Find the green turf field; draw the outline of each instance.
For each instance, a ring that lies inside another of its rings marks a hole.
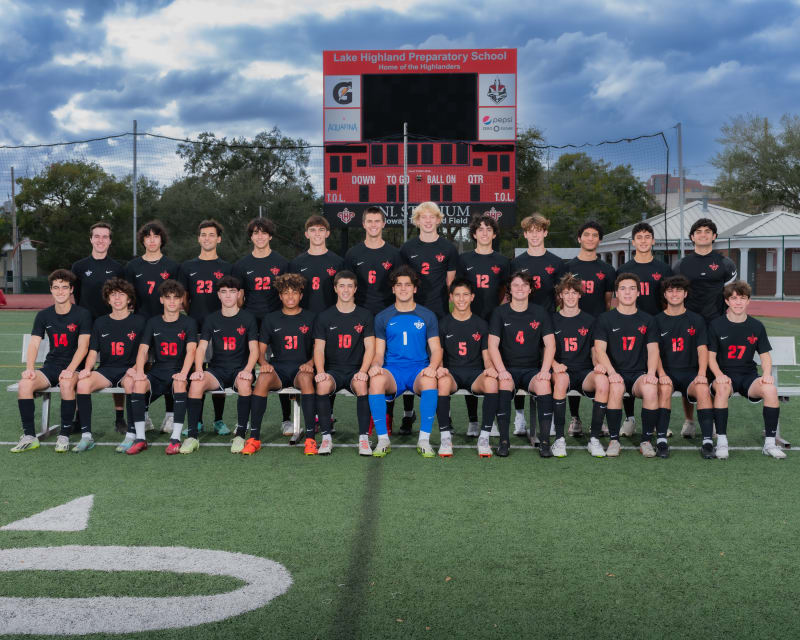
[[[733,401],[728,438],[733,448],[729,461],[703,461],[697,452],[698,442],[674,438],[669,460],[645,459],[629,448],[617,460],[592,458],[583,450],[570,448],[568,458],[543,460],[520,440],[508,459],[479,460],[472,449],[458,448],[453,459],[422,460],[412,448],[397,447],[387,459],[361,459],[353,446],[336,448],[330,457],[305,458],[300,447],[268,446],[251,458],[231,455],[224,446],[205,446],[192,456],[166,457],[159,445],[136,457],[115,454],[112,446],[100,446],[87,453],[56,455],[50,445],[18,456],[1,447],[0,526],[87,495],[96,496],[87,529],[75,532],[0,531],[0,549],[70,545],[188,547],[250,554],[279,562],[291,573],[292,586],[268,604],[226,620],[195,626],[199,618],[176,616],[174,629],[130,635],[151,638],[644,638],[792,638],[800,636],[800,621],[794,607],[800,596],[800,575],[796,570],[800,533],[797,451],[781,462],[761,455],[761,408],[738,398]],[[204,573],[203,552],[197,551],[197,573],[145,571],[0,571],[0,599],[49,598],[211,596],[239,589],[241,580]],[[19,376],[21,334],[29,331],[34,313],[0,311],[0,369],[4,387]],[[355,444],[357,432],[352,398],[337,399],[335,444]],[[15,395],[0,395],[0,442],[17,441],[20,431]],[[116,443],[110,396],[95,401],[95,431],[100,443]],[[781,405],[782,435],[800,446],[800,397]],[[264,441],[280,446],[278,401],[269,400]],[[454,444],[466,446],[464,402],[453,400]],[[797,335],[797,320],[765,319],[771,335]],[[681,410],[675,402],[672,429],[679,431]],[[229,399],[225,418],[232,425],[236,403]],[[781,381],[798,384],[798,371],[786,372]],[[160,424],[164,406],[159,400],[151,414]],[[225,441],[204,433],[202,444]],[[394,443],[412,445],[415,439],[394,438]],[[582,415],[588,424],[589,403],[583,402]],[[57,620],[61,629],[70,629],[70,620]],[[167,436],[150,434],[157,444]],[[571,447],[583,442],[567,438]]]

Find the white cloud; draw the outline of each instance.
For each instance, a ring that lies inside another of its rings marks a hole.
[[[56,55],[53,59],[54,64],[62,66],[86,66],[99,67],[103,66],[106,62],[99,54],[88,52],[75,52],[69,55]]]
[[[307,93],[308,97],[321,96],[322,92],[322,71],[318,68],[299,67],[285,62],[278,61],[255,60],[241,69],[239,73],[244,79],[251,82],[256,81],[274,80],[288,77],[299,78],[299,83]]]
[[[83,15],[83,10],[71,8],[64,11],[64,19],[67,25],[72,28],[75,29],[81,26]]]
[[[86,131],[95,131],[104,129],[111,130],[112,126],[109,120],[100,112],[81,108],[79,104],[84,95],[83,93],[76,93],[71,96],[67,103],[51,111],[51,114],[57,122],[58,126],[70,133],[80,133]]]

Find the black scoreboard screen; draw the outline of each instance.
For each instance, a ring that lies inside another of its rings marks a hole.
[[[356,226],[366,206],[379,206],[386,213],[387,224],[402,225],[406,213],[422,201],[437,202],[447,225],[467,225],[475,213],[489,213],[504,227],[515,223],[516,165],[516,49],[444,49],[440,50],[330,51],[323,52],[324,97],[323,101],[324,177],[323,212],[332,224]],[[408,145],[403,146],[403,123],[408,124]],[[408,211],[404,208],[404,192],[407,188]]]

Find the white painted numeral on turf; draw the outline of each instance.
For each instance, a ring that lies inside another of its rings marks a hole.
[[[121,633],[186,627],[223,620],[263,606],[288,590],[292,582],[291,574],[280,564],[271,560],[250,555],[214,550],[177,547],[71,546],[0,549],[0,571],[48,570],[53,571],[95,570],[100,571],[154,571],[209,574],[239,578],[247,584],[233,591],[209,596],[145,597],[35,598],[0,597],[0,634],[72,635]]]

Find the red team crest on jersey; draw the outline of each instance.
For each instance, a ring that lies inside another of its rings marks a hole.
[[[276,267],[272,267],[270,270],[272,274],[276,276],[279,275],[280,271],[280,268]]]
[[[136,332],[132,331],[128,333],[127,336],[131,342],[132,341],[135,340],[136,336],[137,336]]]
[[[77,328],[77,325],[73,323],[69,323],[71,324],[67,325],[67,329],[71,332],[75,332]]]
[[[498,266],[495,265],[490,268],[495,275],[500,273],[501,268]]]
[[[393,265],[392,264],[392,263],[388,261],[384,261],[382,264],[383,268],[387,271],[391,269]]]
[[[689,335],[694,336],[696,333],[696,329],[692,326],[690,326],[687,331]]]
[[[605,274],[601,272],[599,272],[595,274],[600,281],[604,280],[605,276]]]
[[[246,329],[242,324],[241,326],[237,328],[237,332],[241,335],[244,335],[246,331]]]
[[[480,341],[481,337],[482,337],[480,333],[477,332],[472,334],[473,339],[477,342]]]
[[[758,338],[754,335],[752,335],[747,338],[747,339],[750,344],[755,345],[758,340]]]
[[[330,267],[326,270],[328,274],[331,277],[335,275],[337,271],[335,268],[331,267]]]
[[[222,278],[224,274],[222,272],[218,271],[217,271],[213,273],[213,274],[217,280],[221,279]]]
[[[435,256],[436,260],[441,263],[445,258],[446,257],[445,255],[440,253]]]
[[[177,336],[181,341],[185,340],[186,335],[185,331],[182,330]]]
[[[588,329],[584,327],[582,327],[578,329],[578,333],[582,336],[586,336],[588,332]]]
[[[309,328],[307,325],[303,325],[299,327],[299,329],[302,334],[306,334],[309,330]]]
[[[662,274],[658,273],[653,273],[652,276],[653,280],[658,281],[662,278]]]
[[[358,324],[354,326],[354,330],[358,333],[362,333],[364,326],[360,324]]]
[[[708,266],[713,270],[711,271],[716,271],[719,267],[719,265],[715,263],[713,263]]]
[[[534,321],[528,324],[535,330],[540,326],[540,322],[538,321]]]
[[[555,269],[555,268],[549,265],[546,268],[545,266],[545,270],[548,275],[552,275],[554,273]]]
[[[639,332],[643,335],[644,335],[647,333],[647,329],[646,325],[642,325],[638,327]]]
[[[162,278],[162,280],[164,280],[168,279],[170,275],[168,272],[164,271],[159,274]]]

